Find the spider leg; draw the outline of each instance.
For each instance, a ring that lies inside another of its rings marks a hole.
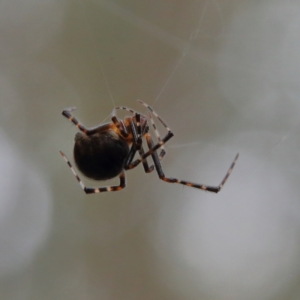
[[[161,119],[158,115],[150,106],[143,102],[139,100],[137,101],[149,109],[159,120],[167,130],[169,129],[165,122]],[[149,114],[149,118],[159,142],[162,140],[155,124],[151,114]],[[115,109],[119,109],[127,111],[133,114],[137,117],[138,115],[140,118],[140,114],[136,111],[127,107],[121,106],[117,106],[119,107],[115,107]],[[161,146],[162,149],[160,155],[159,154],[160,159],[162,159],[166,153],[166,152],[163,146]],[[138,129],[141,128],[139,123],[137,122],[138,123],[137,125]],[[143,133],[141,132],[139,132],[142,137]]]
[[[126,160],[125,166],[124,168],[125,170],[132,169],[138,165],[141,161],[143,164],[143,166],[146,173],[150,173],[154,170],[154,166],[152,165],[149,167],[148,163],[146,158],[144,158],[140,159],[139,163],[131,167],[132,161],[136,153],[136,151],[139,151],[140,156],[143,156],[145,152],[142,146],[142,130],[143,130],[141,126],[141,114],[129,108],[121,106],[119,106],[114,108],[117,109],[125,110],[135,115],[136,122],[133,120],[130,121],[131,131],[133,136],[134,142]],[[119,121],[118,121],[117,117],[114,116],[114,110],[112,120],[116,126]],[[124,125],[124,129],[126,130],[126,128]],[[128,133],[126,132],[126,133],[128,137]]]
[[[158,149],[162,147],[166,142],[174,136],[170,129],[167,125],[149,105],[139,100],[137,101],[149,109],[153,114],[163,125],[166,129],[167,130],[167,134],[162,138],[160,138],[160,140],[155,146],[152,141],[152,147],[153,148],[149,147],[149,150],[140,157],[140,159],[138,159],[133,162],[129,165],[126,167],[129,169],[131,169],[135,167],[139,164],[146,158],[151,155]],[[165,151],[163,150],[162,149],[163,152],[159,155],[160,159],[165,155]],[[144,136],[151,136],[147,133],[145,133]],[[124,107],[123,107],[122,109],[128,109]]]
[[[133,121],[132,118],[130,123],[132,131],[132,132],[136,145],[136,149],[139,150],[141,146],[142,142],[142,134],[141,119],[141,114],[129,108],[121,106],[119,106],[114,108],[117,109],[125,110],[133,114],[136,119],[136,121]],[[116,120],[116,117],[112,117],[115,118]]]
[[[154,131],[159,142],[163,141],[162,140],[161,138],[158,130],[153,119],[152,114],[158,119],[167,130],[169,132],[170,132],[170,128],[168,127],[166,123],[153,109],[153,108],[144,102],[140,100],[137,100],[137,101],[148,109],[152,113],[149,113],[149,118],[152,125],[154,129]],[[162,149],[160,155],[159,154],[160,161],[166,153],[166,152],[163,145],[162,144],[161,149]]]
[[[125,170],[132,169],[138,165],[131,167],[131,165],[132,161],[135,155],[137,150],[132,146],[129,153],[127,158],[126,161],[124,168]],[[154,170],[154,166],[152,165],[149,167],[147,160],[148,159],[146,159],[142,160],[142,161],[145,173],[149,173],[153,171]],[[142,156],[144,154],[144,150],[142,146],[141,145],[141,149],[139,151],[140,156]]]
[[[131,130],[133,135],[134,143],[136,150],[140,150],[142,145],[141,128],[141,121],[140,117],[141,117],[139,113],[136,113],[135,115],[136,121],[132,119],[130,120]]]
[[[63,110],[62,115],[68,119],[80,130],[85,133],[86,133],[90,130],[83,125],[74,117],[72,116],[71,112],[77,109],[75,108],[77,107],[71,107]]]
[[[110,124],[106,124],[91,128],[87,128],[78,121],[71,113],[72,111],[76,110],[76,107],[71,107],[63,110],[62,115],[65,117],[75,125],[79,130],[88,135],[91,135],[99,131],[100,130],[104,131],[110,128],[111,128],[111,126]],[[114,123],[118,121],[117,120],[116,117],[112,117],[112,119]],[[123,134],[126,135],[126,132]]]
[[[156,136],[159,142],[161,142],[161,138],[158,130],[156,126],[153,118],[151,113],[149,113],[149,118],[153,128]],[[159,157],[160,161],[163,158],[166,153],[166,152],[163,145],[161,147],[161,151]]]
[[[145,173],[149,173],[153,171],[154,169],[154,165],[152,165],[149,167],[147,160],[148,159],[143,159],[142,161]],[[141,149],[139,151],[139,155],[142,156],[143,156],[145,152],[144,151],[143,147],[141,145]]]
[[[168,127],[166,123],[153,109],[153,108],[144,102],[140,100],[137,100],[138,102],[150,110],[153,115],[161,122],[168,132],[170,132],[170,128]]]
[[[122,120],[118,120],[118,118],[114,115],[113,114],[112,119],[111,117],[113,123],[117,126],[124,138],[127,138],[129,134],[128,133],[125,125],[123,121]]]
[[[222,188],[231,173],[238,158],[239,154],[237,154],[229,168],[225,176],[221,182],[218,186],[210,186],[202,184],[195,183],[183,180],[180,180],[176,178],[167,177],[165,176],[160,163],[159,157],[156,151],[151,151],[151,155],[153,159],[156,170],[160,179],[166,182],[172,183],[176,183],[188,186],[215,193],[218,193]],[[148,134],[145,135],[149,149],[153,149],[154,148],[154,144],[152,139],[150,135]]]
[[[127,107],[121,106],[117,106],[119,107],[115,107],[115,109],[125,110],[135,115],[136,114],[138,114],[138,112],[134,110]]]
[[[137,129],[137,137],[134,138],[136,139],[136,148],[139,152],[140,157],[142,157],[144,154],[145,153],[142,145],[142,136],[141,117],[140,119],[141,115],[138,113],[135,114],[136,120],[136,124],[135,123],[134,121],[131,122],[132,128],[132,132],[134,136],[136,135],[135,126],[136,125]],[[149,167],[146,157],[142,161],[145,173],[149,173],[153,171],[154,170],[154,166],[152,165]],[[131,159],[130,164],[132,161]]]
[[[156,150],[160,148],[163,145],[170,139],[173,137],[173,134],[170,130],[165,137],[161,139],[162,140],[155,145],[154,145],[152,140],[151,138],[153,148],[150,148],[148,144],[149,150],[140,157],[140,159],[138,159],[131,163],[128,167],[128,169],[132,169],[138,165],[146,158],[154,153],[157,155]],[[145,137],[149,136],[150,137],[149,133],[147,133],[143,136]],[[158,158],[159,160],[159,157]]]
[[[169,132],[170,130],[167,125],[158,114],[154,111],[152,107],[151,107],[147,104],[144,102],[140,100],[137,100],[137,102],[138,102],[144,106],[153,113],[153,114],[163,125]],[[134,110],[127,107],[121,106],[116,107],[114,108],[117,109],[125,110],[135,115],[139,114],[138,112]],[[151,121],[152,125],[155,123],[153,122],[155,121]],[[154,124],[154,129],[156,130],[156,126]],[[157,135],[159,138],[159,134],[157,130]],[[151,116],[150,116],[151,118],[153,117]]]
[[[126,182],[125,173],[123,172],[119,175],[120,181],[120,185],[118,186],[109,186],[105,187],[95,188],[86,187],[71,164],[70,162],[64,154],[64,153],[60,151],[61,156],[62,156],[68,165],[72,172],[75,177],[86,194],[90,194],[97,193],[106,192],[119,191],[126,187]]]
[[[128,156],[127,160],[125,164],[125,171],[127,168],[127,166],[131,164],[133,159],[136,152],[137,151],[139,151],[140,156],[144,155],[144,150],[142,146],[142,138],[141,133],[142,131],[140,119],[140,114],[136,113],[135,118],[136,116],[136,122],[132,120],[131,119],[130,125],[131,123],[131,129],[134,141],[131,149]],[[149,167],[147,160],[148,159],[142,159],[143,166],[146,173],[150,173],[154,170],[154,166],[152,165]]]

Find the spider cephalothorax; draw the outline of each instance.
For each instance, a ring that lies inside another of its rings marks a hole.
[[[173,178],[166,177],[163,172],[160,161],[166,153],[163,146],[173,135],[170,129],[151,107],[142,101],[137,101],[150,110],[149,118],[131,109],[124,107],[116,107],[116,109],[122,109],[131,113],[132,117],[127,117],[123,120],[119,120],[113,113],[112,122],[88,129],[77,121],[70,113],[76,108],[65,109],[62,114],[78,127],[80,131],[75,135],[74,156],[75,162],[78,168],[86,177],[97,180],[106,180],[119,176],[120,180],[119,186],[112,186],[96,188],[90,188],[86,187],[79,177],[66,156],[60,151],[61,154],[69,166],[84,191],[88,194],[109,191],[117,191],[125,188],[125,171],[134,168],[142,162],[145,173],[151,173],[155,168],[161,180],[171,183],[177,183],[207,191],[217,193],[219,192],[228,178],[233,168],[238,157],[238,153],[236,156],[220,185],[216,186],[209,186],[190,182]],[[153,119],[152,113],[167,130],[167,134],[161,139]],[[150,121],[159,142],[154,143],[149,131],[148,121]],[[154,165],[149,166],[146,159],[151,155]],[[146,141],[148,149],[145,153],[143,146],[143,137]],[[133,159],[138,151],[139,158],[135,160]],[[157,149],[162,149],[159,155]]]

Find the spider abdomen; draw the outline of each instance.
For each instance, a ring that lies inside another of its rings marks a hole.
[[[74,154],[74,159],[79,170],[86,176],[95,180],[107,180],[118,176],[124,168],[126,158],[129,152],[129,147],[127,142],[113,131],[109,129],[109,131],[97,133],[91,135],[87,135],[84,133],[78,132],[75,137]]]

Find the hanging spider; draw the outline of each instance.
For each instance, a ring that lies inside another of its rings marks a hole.
[[[112,123],[102,124],[93,128],[87,128],[72,116],[71,111],[75,110],[75,107],[66,109],[61,113],[72,122],[80,131],[75,135],[74,156],[75,163],[80,171],[87,177],[92,179],[101,181],[110,179],[119,176],[120,182],[119,186],[111,186],[95,188],[86,187],[63,152],[60,153],[70,168],[83,190],[87,194],[116,191],[122,190],[126,186],[125,175],[125,171],[132,169],[142,163],[146,173],[150,173],[155,169],[160,179],[170,183],[176,183],[215,193],[219,192],[228,178],[238,158],[238,153],[221,183],[217,186],[210,186],[177,179],[168,177],[164,175],[160,161],[166,153],[163,147],[164,144],[174,136],[171,130],[155,111],[149,105],[139,100],[137,101],[143,105],[150,111],[148,117],[126,107],[116,107],[116,109],[121,109],[130,112],[133,116],[127,117],[123,120],[119,120],[115,115],[113,110]],[[162,138],[160,136],[153,119],[152,113],[167,130],[167,134]],[[154,143],[149,131],[149,119],[151,123],[157,138],[158,142]],[[145,152],[142,138],[146,139],[148,150]],[[154,165],[149,166],[147,159],[151,155]],[[137,151],[139,154],[139,158],[134,160]],[[156,151],[161,150],[159,155]]]

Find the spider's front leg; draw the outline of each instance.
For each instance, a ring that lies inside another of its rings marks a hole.
[[[71,107],[63,110],[62,115],[68,119],[70,121],[80,130],[86,134],[89,132],[89,129],[88,129],[79,122],[76,118],[72,116],[71,112],[77,109],[75,108],[77,107]]]
[[[111,128],[111,124],[101,124],[98,126],[91,128],[87,128],[78,121],[71,113],[72,111],[76,110],[76,107],[71,107],[63,110],[62,115],[68,119],[71,122],[81,131],[85,134],[87,135],[91,135],[95,133],[100,131],[104,131],[110,128]],[[114,121],[113,117],[112,120]],[[123,133],[126,134],[126,133],[127,132]]]

